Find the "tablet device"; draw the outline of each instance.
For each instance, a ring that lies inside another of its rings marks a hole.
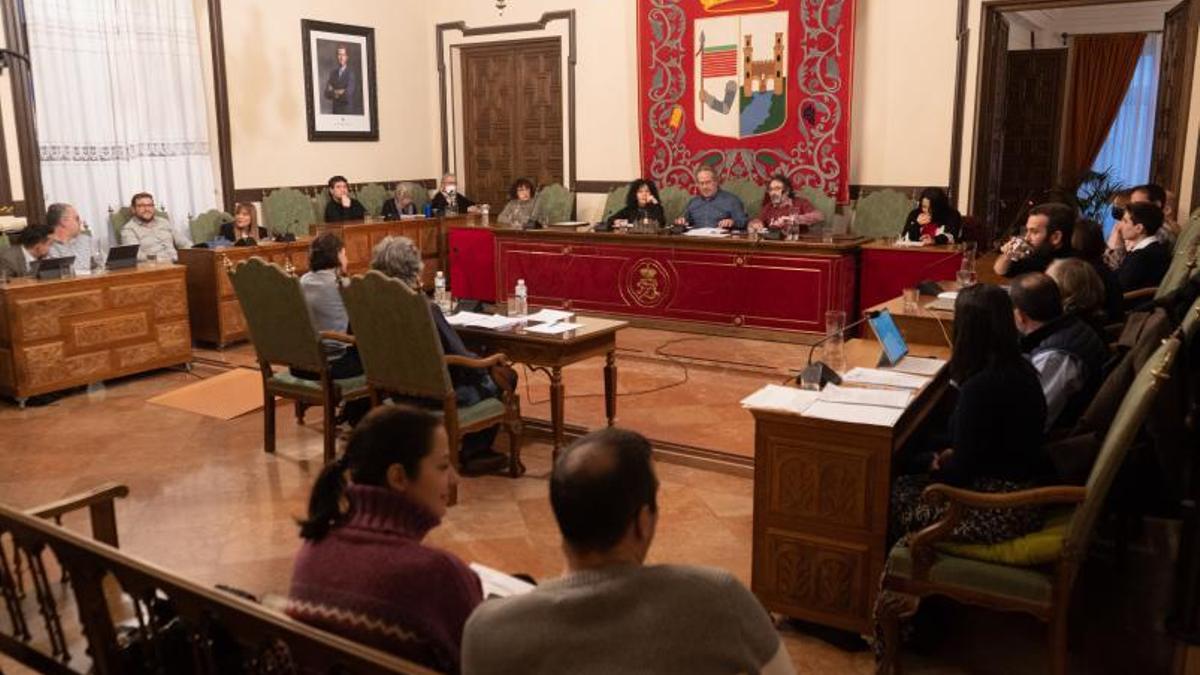
[[[106,268],[110,270],[114,270],[132,267],[136,266],[140,245],[136,244],[114,246],[110,248],[106,261]]]
[[[40,280],[49,279],[58,279],[67,276],[74,263],[75,256],[66,256],[55,258],[45,258],[35,262],[35,277]]]
[[[883,348],[883,354],[880,360],[880,365],[895,366],[908,352],[908,347],[893,318],[885,308],[876,316],[869,319],[872,328]]]

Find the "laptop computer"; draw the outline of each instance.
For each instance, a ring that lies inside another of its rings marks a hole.
[[[65,256],[56,258],[45,258],[34,262],[34,274],[36,278],[40,280],[57,279],[62,278],[68,275],[74,264],[75,256]]]
[[[879,366],[894,366],[908,354],[908,346],[904,338],[890,313],[885,309],[869,320],[870,324],[883,348],[883,352],[879,361]]]
[[[136,266],[137,262],[137,257],[140,245],[136,244],[126,245],[114,246],[109,249],[108,255],[106,261],[106,269],[111,270],[123,269]]]

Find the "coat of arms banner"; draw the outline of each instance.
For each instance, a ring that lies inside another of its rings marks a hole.
[[[854,0],[638,0],[641,152],[644,175],[663,185],[691,186],[693,169],[704,163],[715,167],[723,179],[749,178],[762,184],[778,172],[790,176],[795,187],[810,186],[843,200],[848,198],[849,127],[854,26]]]

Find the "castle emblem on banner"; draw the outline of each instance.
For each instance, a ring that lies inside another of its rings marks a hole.
[[[767,12],[696,19],[693,26],[695,62],[694,82],[698,100],[695,109],[695,123],[698,130],[709,135],[739,139],[770,133],[783,127],[787,120],[788,12]],[[713,0],[704,4],[709,12],[735,11],[721,6],[733,4]]]

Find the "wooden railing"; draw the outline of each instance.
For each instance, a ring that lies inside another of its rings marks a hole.
[[[106,485],[83,495],[24,512],[0,504],[0,513],[0,652],[40,672],[70,674],[183,673],[187,674],[288,673],[433,673],[423,667],[292,620],[283,614],[230,594],[196,584],[116,549],[116,525],[113,500],[129,492],[123,485]],[[85,507],[91,511],[94,541],[49,521]]]

